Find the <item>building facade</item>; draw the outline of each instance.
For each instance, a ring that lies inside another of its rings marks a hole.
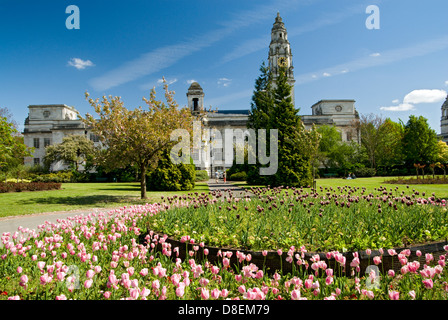
[[[441,108],[441,114],[442,112],[441,121],[441,132],[440,137],[444,142],[448,143],[448,95],[447,97]]]
[[[34,152],[32,157],[26,157],[24,160],[25,165],[41,165],[45,156],[45,148],[50,145],[62,143],[64,137],[71,135],[83,135],[97,143],[99,142],[98,138],[87,130],[84,124],[78,117],[78,113],[75,108],[62,104],[57,104],[53,105],[32,105],[28,106],[29,112],[24,124],[24,143],[29,147],[34,147]],[[50,169],[54,171],[67,169],[67,166],[61,162],[57,162],[52,165]]]

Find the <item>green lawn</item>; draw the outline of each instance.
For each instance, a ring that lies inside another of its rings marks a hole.
[[[434,192],[436,197],[448,199],[448,184],[442,184],[434,185],[430,184],[424,185],[415,185],[409,184],[409,188],[407,188],[407,185],[395,184],[388,184],[383,181],[387,180],[391,180],[395,177],[372,177],[370,178],[359,178],[351,180],[348,180],[340,178],[328,178],[316,179],[316,184],[318,189],[321,187],[330,187],[337,188],[338,186],[342,187],[344,186],[361,187],[359,188],[365,187],[368,192],[373,192],[375,188],[381,187],[379,186],[395,189],[397,186],[399,192],[403,191],[407,191],[406,194],[407,194],[414,189],[421,193],[425,192],[427,197],[431,196]],[[243,182],[235,182],[234,184],[247,188],[252,187]]]
[[[62,183],[62,190],[7,193],[0,194],[0,217],[38,213],[60,211],[66,211],[79,209],[100,208],[110,208],[136,204],[142,204],[160,201],[160,197],[193,192],[208,192],[208,187],[206,182],[197,182],[194,190],[190,191],[176,192],[148,192],[148,200],[140,200],[140,187],[139,183]]]

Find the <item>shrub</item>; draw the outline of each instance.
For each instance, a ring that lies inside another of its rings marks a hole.
[[[195,185],[195,168],[193,164],[176,164],[172,163],[168,151],[165,151],[158,163],[157,168],[152,171],[148,176],[147,181],[147,189],[155,191],[185,191],[192,190]]]
[[[31,191],[55,190],[62,188],[61,187],[61,183],[47,182],[18,182],[20,183],[9,182],[3,183],[5,182],[1,183],[0,184],[0,193],[14,192]]]
[[[59,172],[55,172],[46,174],[36,175],[32,178],[31,182],[47,182],[64,183],[73,182],[73,173],[69,171],[57,171]]]
[[[197,170],[196,172],[196,176],[195,181],[197,182],[201,181],[205,181],[209,180],[209,176],[207,171],[205,170]]]
[[[242,171],[243,172],[238,172],[231,175],[229,178],[230,181],[245,181],[247,180],[247,176],[246,172]]]
[[[377,171],[373,168],[368,168],[364,167],[362,168],[358,168],[354,170],[355,175],[358,177],[371,177],[375,176],[376,172]]]

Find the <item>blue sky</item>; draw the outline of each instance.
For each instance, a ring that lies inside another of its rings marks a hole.
[[[163,100],[163,90],[159,81],[164,77],[176,93],[175,98],[181,107],[186,105],[186,92],[192,80],[198,81],[205,91],[205,105],[220,109],[249,109],[255,80],[258,76],[261,63],[267,59],[271,28],[278,10],[283,18],[291,45],[296,82],[295,91],[296,107],[300,107],[300,114],[311,114],[311,105],[322,99],[354,99],[360,114],[374,113],[406,122],[411,114],[427,117],[431,127],[440,134],[440,108],[448,93],[448,2],[444,0],[413,1],[405,0],[313,0],[257,1],[253,0],[127,1],[30,1],[0,0],[0,107],[8,107],[21,128],[28,112],[28,104],[66,104],[74,107],[83,114],[93,111],[83,96],[87,90],[94,99],[106,95],[121,96],[128,109],[145,105],[141,97],[149,97],[149,89],[156,87],[157,97]],[[80,29],[66,29],[66,7],[75,4],[80,10]],[[365,10],[370,4],[379,7],[380,29],[368,29],[365,22],[369,15]]]

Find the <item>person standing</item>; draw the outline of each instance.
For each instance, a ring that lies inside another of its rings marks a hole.
[[[226,183],[226,173],[224,170],[223,177],[224,183]]]
[[[219,173],[217,170],[215,173],[215,182],[218,183],[219,179]]]

